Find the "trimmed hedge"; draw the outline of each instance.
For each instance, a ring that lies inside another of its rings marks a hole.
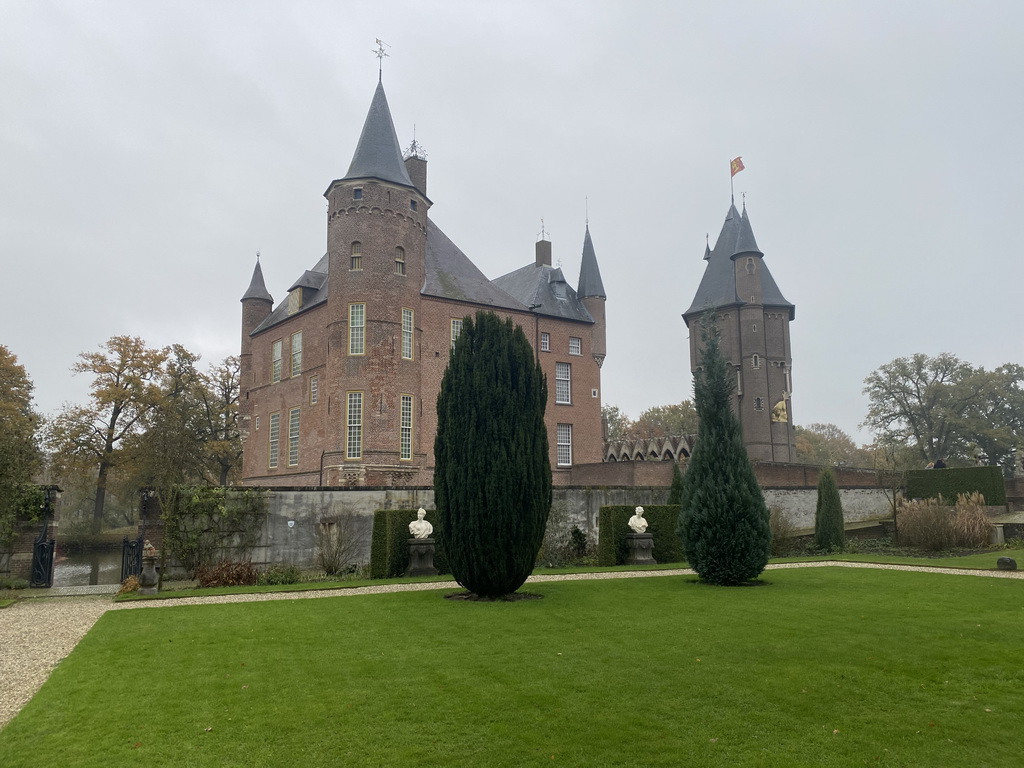
[[[375,511],[371,542],[370,578],[390,578],[403,576],[409,564],[409,524],[417,518],[417,510],[409,509]],[[435,511],[429,510],[426,518],[434,527],[433,536],[435,543],[434,565],[439,574],[450,573],[450,568],[441,543],[438,519]]]
[[[628,556],[626,535],[630,532],[628,521],[634,512],[636,506],[612,505],[600,507],[599,516],[599,529],[598,564],[602,566],[611,566],[623,564]],[[647,531],[653,535],[653,556],[658,563],[672,563],[685,561],[681,542],[676,534],[676,528],[680,509],[680,505],[653,505],[644,507],[644,516],[649,525]]]
[[[929,470],[912,470],[907,472],[906,498],[911,499],[935,498],[940,495],[952,504],[959,494],[967,494],[978,492],[984,496],[986,505],[997,506],[1006,504],[1005,487],[1001,468],[996,466],[983,466],[981,467],[933,469]]]

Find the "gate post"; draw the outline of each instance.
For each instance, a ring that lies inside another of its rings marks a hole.
[[[42,519],[42,527],[39,535],[33,544],[33,555],[31,571],[30,587],[52,588],[54,565],[55,538],[48,538],[50,519],[53,512],[53,506],[61,491],[58,485],[50,485],[44,487],[45,498]]]

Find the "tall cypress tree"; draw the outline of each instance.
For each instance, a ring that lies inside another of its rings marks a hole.
[[[699,422],[698,436],[684,479],[678,530],[689,563],[703,580],[716,585],[731,586],[744,583],[758,576],[767,564],[771,539],[768,510],[744,446],[741,426],[730,405],[735,377],[720,351],[718,330],[708,322],[702,329],[704,347],[703,366],[695,373],[694,390]]]
[[[826,550],[841,549],[845,543],[845,536],[842,505],[840,496],[833,471],[829,468],[823,468],[820,474],[817,490],[817,498],[815,520],[815,545],[820,549]]]
[[[488,312],[477,312],[475,319],[466,317],[444,376],[437,404],[434,487],[441,532],[453,576],[466,589],[480,596],[493,597],[514,593],[530,574],[543,539],[551,500],[551,472],[544,415],[547,397],[545,377],[521,328]]]

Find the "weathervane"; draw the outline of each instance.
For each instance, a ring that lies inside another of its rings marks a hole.
[[[405,151],[403,155],[403,159],[407,159],[414,157],[425,160],[427,159],[427,155],[421,144],[419,144],[416,138],[416,127],[414,123],[413,134],[413,138],[411,143]]]
[[[546,234],[543,216],[541,219],[541,230],[539,234],[540,240],[546,240]]]
[[[589,227],[589,201],[588,196],[585,196],[585,225]]]
[[[379,39],[374,39],[378,47],[370,50],[376,55],[379,60],[379,80],[382,76],[382,62],[384,57],[388,57],[389,55],[385,50],[386,43]]]

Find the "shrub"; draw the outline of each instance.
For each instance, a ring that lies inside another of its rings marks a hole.
[[[0,590],[17,590],[29,588],[29,581],[25,579],[17,577],[4,576],[0,576]]]
[[[953,511],[952,527],[957,546],[968,548],[974,548],[985,547],[990,543],[992,526],[985,509],[985,497],[978,493],[959,495]]]
[[[936,498],[940,496],[950,499],[957,498],[960,494],[981,493],[990,505],[1001,506],[1006,504],[1005,485],[1001,469],[995,465],[981,467],[951,468],[936,470],[914,470],[907,472],[907,484],[906,497],[911,498]]]
[[[771,532],[771,554],[775,557],[781,557],[790,554],[795,548],[792,537],[797,529],[781,507],[773,506],[769,510],[769,525]]]
[[[695,402],[699,420],[697,441],[685,475],[678,530],[682,539],[687,560],[703,581],[722,586],[739,585],[756,578],[768,563],[771,541],[768,510],[743,443],[742,429],[731,403],[736,376],[720,352],[718,332],[707,313],[702,335],[704,349],[702,363],[694,375]]]
[[[488,312],[478,312],[474,318],[465,318],[461,334],[454,345],[437,400],[434,489],[440,524],[439,538],[445,547],[455,581],[471,592],[484,597],[496,597],[515,592],[530,575],[545,534],[545,526],[552,500],[547,431],[544,420],[547,391],[543,372],[521,328]]]
[[[897,509],[897,515],[900,545],[917,547],[926,551],[939,551],[950,548],[954,543],[951,509],[942,504],[940,499],[902,500]]]
[[[253,488],[197,487],[175,486],[172,490],[168,505],[163,509],[162,518],[165,523],[165,546],[171,556],[175,558],[189,571],[212,564],[229,553],[241,558],[247,558],[259,540],[267,515],[267,503],[265,490]]]
[[[829,551],[842,549],[845,542],[845,535],[842,505],[833,470],[825,467],[820,474],[817,490],[817,498],[815,518],[815,544],[818,549]]]
[[[137,592],[141,586],[137,575],[130,575],[122,582],[116,596]]]
[[[331,576],[351,571],[356,566],[355,559],[358,553],[362,551],[365,540],[364,528],[353,512],[343,512],[322,517],[315,531],[317,563],[327,576]]]
[[[262,585],[282,585],[299,583],[302,579],[302,571],[296,566],[291,564],[275,563],[266,570],[259,572],[257,578],[257,584]]]
[[[257,584],[259,572],[251,562],[224,561],[211,565],[198,566],[194,571],[194,577],[198,582],[199,587],[251,586]]]

